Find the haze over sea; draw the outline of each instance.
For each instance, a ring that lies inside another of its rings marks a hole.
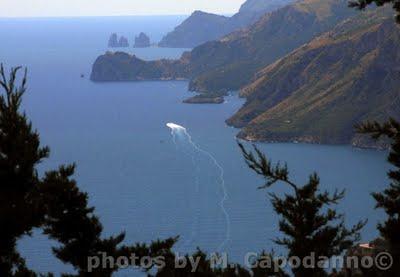
[[[28,90],[24,100],[24,107],[41,135],[42,143],[51,147],[51,158],[42,165],[41,170],[54,168],[65,163],[77,162],[77,178],[80,188],[90,194],[90,203],[96,207],[96,213],[102,219],[106,235],[126,231],[128,242],[148,242],[155,239],[181,235],[175,250],[182,252],[194,252],[197,246],[208,252],[216,251],[226,239],[221,250],[228,252],[232,261],[243,262],[243,256],[247,251],[256,252],[277,248],[270,240],[279,235],[277,228],[278,219],[272,210],[265,191],[256,190],[263,182],[246,167],[235,140],[236,130],[225,125],[224,121],[238,109],[244,101],[234,96],[228,97],[223,105],[182,105],[182,100],[192,95],[187,89],[189,83],[182,81],[115,83],[94,83],[89,80],[91,66],[97,56],[107,51],[107,41],[112,32],[124,35],[132,42],[135,35],[144,30],[155,43],[181,21],[184,17],[167,16],[163,17],[107,17],[56,19],[0,19],[0,61],[8,67],[18,65],[27,66],[29,70]],[[378,236],[375,226],[382,214],[374,209],[371,192],[380,190],[387,185],[385,152],[355,149],[349,146],[337,146],[294,144],[259,144],[260,148],[274,161],[287,162],[293,179],[303,184],[314,170],[319,173],[324,189],[347,189],[346,197],[339,209],[346,212],[346,220],[350,225],[361,219],[368,218],[369,222],[363,230],[363,242]],[[24,238],[18,246],[28,258],[28,264],[33,270],[58,272],[71,270],[51,256],[51,242],[37,232],[33,238]],[[225,187],[227,196],[224,207],[229,216],[230,233],[227,239],[227,216],[220,207],[225,191],[218,180],[220,172],[208,156],[195,151],[184,137],[174,142],[166,125],[169,121],[184,126],[195,144],[212,155],[223,169]],[[179,57],[185,49],[171,49],[161,48],[133,49],[122,49],[145,59]],[[277,184],[271,191],[280,192],[287,191]]]

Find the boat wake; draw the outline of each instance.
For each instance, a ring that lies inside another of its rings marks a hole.
[[[228,198],[228,195],[225,183],[224,174],[224,170],[223,168],[212,154],[201,148],[193,141],[191,136],[188,132],[185,127],[174,123],[167,123],[166,126],[171,129],[171,135],[174,143],[178,148],[177,140],[177,136],[183,136],[187,141],[192,148],[199,153],[207,157],[213,164],[219,172],[218,182],[221,187],[223,194],[223,196],[219,203],[220,208],[225,218],[226,225],[226,229],[225,238],[223,242],[222,241],[217,250],[217,251],[221,251],[230,239],[230,227],[231,223],[230,221],[230,217],[225,207],[225,203]],[[199,186],[197,174],[196,175],[196,191],[198,192],[199,188],[197,187]],[[192,161],[194,164],[196,163],[194,157],[192,157]],[[198,174],[199,169],[196,164],[196,171]],[[192,236],[194,236],[194,231],[192,231]]]

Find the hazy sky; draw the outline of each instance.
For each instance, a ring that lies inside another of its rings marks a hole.
[[[174,14],[189,14],[195,10],[200,10],[222,14],[232,13],[236,12],[244,0],[0,0],[0,17],[31,17],[64,16],[87,16],[110,15],[151,15]]]

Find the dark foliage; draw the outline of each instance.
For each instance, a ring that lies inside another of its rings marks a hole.
[[[345,250],[352,246],[359,238],[359,232],[366,222],[360,222],[349,230],[345,227],[343,215],[338,213],[332,206],[337,204],[344,196],[344,191],[339,192],[337,191],[332,194],[326,191],[321,192],[319,188],[320,182],[319,177],[315,174],[311,175],[308,182],[303,186],[299,186],[290,180],[287,166],[282,166],[278,163],[275,167],[260,150],[254,146],[255,154],[245,149],[243,145],[239,144],[247,164],[252,170],[265,179],[266,183],[260,188],[265,189],[279,182],[289,186],[293,192],[292,194],[285,194],[283,198],[273,193],[269,193],[275,212],[282,217],[279,223],[280,231],[286,236],[275,240],[276,243],[287,248],[289,257],[298,257],[301,259],[308,256],[315,255],[318,261],[324,261],[318,257],[330,257],[341,254]],[[307,268],[301,266],[292,270],[295,276],[324,276],[328,274],[321,267]]]
[[[400,0],[353,0],[355,1],[350,1],[349,4],[350,7],[355,7],[361,9],[361,10],[374,3],[378,6],[383,6],[383,5],[391,3],[393,5],[393,9],[397,12],[396,20],[400,23]]]
[[[379,139],[381,137],[386,137],[392,140],[391,149],[388,157],[388,161],[394,168],[388,172],[388,176],[391,181],[389,187],[382,192],[373,193],[373,196],[377,203],[375,208],[383,209],[388,217],[385,222],[378,224],[378,229],[382,237],[389,243],[390,251],[394,260],[392,270],[385,273],[386,276],[396,276],[392,274],[400,273],[400,123],[393,119],[391,119],[387,122],[382,124],[377,122],[369,122],[359,126],[357,128],[360,133],[369,134],[375,139]]]
[[[43,159],[48,157],[49,149],[40,147],[39,136],[37,132],[32,129],[32,125],[27,119],[25,114],[19,112],[22,97],[26,89],[26,70],[20,87],[15,86],[18,68],[12,69],[9,79],[6,78],[3,66],[1,66],[0,71],[1,78],[0,84],[6,93],[0,95],[0,227],[0,275],[5,276],[10,275],[13,269],[22,272],[26,272],[25,264],[23,259],[16,250],[16,243],[18,239],[25,235],[29,235],[33,228],[38,227],[42,224],[44,217],[43,208],[38,200],[39,182],[39,178],[35,168]]]
[[[18,252],[16,246],[18,239],[25,235],[29,236],[34,228],[41,228],[45,234],[59,242],[59,246],[53,249],[55,256],[63,262],[71,265],[77,270],[79,276],[109,276],[118,269],[116,265],[111,265],[106,268],[99,268],[88,274],[88,256],[99,256],[100,252],[112,257],[124,256],[129,257],[134,253],[137,257],[148,256],[153,257],[167,254],[178,238],[173,238],[163,241],[155,241],[151,245],[139,244],[129,246],[121,245],[125,237],[124,233],[107,238],[102,238],[102,226],[99,220],[94,214],[94,208],[88,205],[88,195],[80,191],[76,182],[71,178],[74,173],[75,165],[62,166],[57,170],[46,172],[43,178],[38,175],[37,165],[49,156],[49,148],[40,146],[39,134],[35,131],[25,114],[20,111],[22,97],[26,90],[26,70],[22,80],[21,86],[16,87],[18,68],[12,69],[9,79],[5,75],[4,67],[0,67],[0,84],[5,93],[0,96],[0,247],[0,276],[36,276],[35,273],[26,268],[24,260]]]

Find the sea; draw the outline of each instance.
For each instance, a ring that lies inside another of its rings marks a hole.
[[[234,91],[221,105],[206,104],[196,105],[183,104],[182,100],[193,95],[186,81],[170,81],[95,83],[90,80],[91,67],[98,56],[108,51],[125,51],[147,60],[163,58],[175,59],[188,49],[152,48],[136,49],[131,46],[136,35],[143,31],[150,36],[152,43],[156,43],[183,20],[186,16],[133,16],[129,17],[46,18],[0,18],[0,61],[7,68],[19,66],[28,68],[28,90],[24,96],[23,108],[40,134],[42,145],[50,146],[51,156],[38,167],[40,174],[63,164],[77,163],[75,177],[81,190],[89,194],[89,201],[104,226],[104,237],[126,232],[126,244],[180,236],[173,250],[183,254],[196,252],[197,247],[208,253],[227,253],[230,261],[243,264],[246,253],[274,250],[284,255],[285,250],[273,243],[273,239],[283,237],[278,228],[279,218],[273,210],[268,193],[291,193],[287,186],[279,183],[266,190],[257,189],[266,182],[248,168],[241,154],[236,136],[239,130],[227,126],[224,121],[236,112],[244,102]],[[317,172],[321,178],[321,190],[346,189],[346,196],[338,206],[339,211],[344,212],[347,226],[368,218],[368,222],[362,231],[362,243],[377,238],[376,223],[384,218],[384,214],[376,208],[371,193],[385,188],[389,182],[385,173],[389,168],[385,151],[359,149],[346,145],[318,145],[287,143],[256,143],[258,147],[274,162],[287,163],[292,180],[305,185],[310,174]],[[58,244],[45,236],[38,230],[34,230],[33,235],[24,237],[18,243],[18,247],[28,266],[38,272],[73,273],[74,269],[53,257],[51,248]],[[106,48],[111,32],[126,36],[131,44],[130,48],[112,49]],[[144,275],[139,271],[121,270],[115,276]],[[244,143],[251,150],[251,143]]]

